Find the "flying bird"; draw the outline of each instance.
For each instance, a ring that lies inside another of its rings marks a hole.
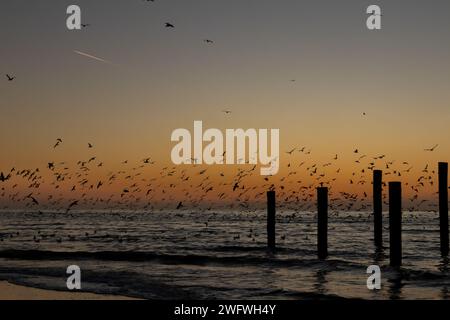
[[[53,148],[57,148],[55,147],[59,146],[60,143],[62,143],[62,139],[60,138],[58,138]]]
[[[295,148],[289,151],[286,151],[287,154],[292,155],[292,153],[297,149]]]
[[[166,22],[165,25],[166,28],[175,28],[175,26],[173,24]]]
[[[425,148],[424,151],[426,151],[433,152],[438,146],[438,144],[435,145],[431,148]]]
[[[31,199],[33,204],[38,205],[39,205],[39,202],[32,196],[30,195],[27,197]]]
[[[5,182],[7,180],[11,177],[11,174],[9,174],[5,177],[2,171],[0,174],[0,180],[1,182]]]
[[[78,201],[76,201],[78,200],[74,201],[70,204],[66,210],[66,213],[68,213],[70,209],[74,206],[78,205]]]
[[[9,81],[13,81],[15,78],[15,76],[11,76],[8,74],[6,74],[6,76],[8,80]]]

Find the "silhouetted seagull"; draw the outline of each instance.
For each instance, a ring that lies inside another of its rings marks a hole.
[[[431,148],[427,148],[423,150],[431,152],[434,151],[438,146],[438,144],[435,145]]]
[[[5,182],[7,180],[12,176],[9,174],[6,176],[5,177],[2,171],[0,174],[0,180],[1,182]]]
[[[62,143],[62,139],[60,138],[58,138],[54,146],[55,149],[58,145],[59,146],[60,143]]]

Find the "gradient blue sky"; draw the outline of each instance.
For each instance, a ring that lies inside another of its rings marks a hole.
[[[450,114],[450,32],[450,1],[299,1],[233,0],[223,1],[201,0],[157,0],[153,3],[139,0],[123,1],[38,1],[4,0],[0,2],[0,73],[17,75],[15,82],[0,81],[0,108],[2,121],[0,141],[3,150],[0,165],[35,166],[46,162],[52,154],[52,144],[57,137],[64,138],[64,150],[60,158],[77,159],[88,141],[95,144],[98,156],[119,161],[125,156],[139,158],[149,155],[160,161],[170,161],[170,133],[175,128],[192,126],[193,120],[203,120],[206,127],[231,128],[281,128],[281,149],[304,145],[314,149],[318,158],[359,148],[370,154],[389,153],[394,157],[422,161],[428,156],[422,149],[439,143],[435,158],[443,160],[450,158],[448,143]],[[81,5],[83,21],[92,25],[80,31],[68,31],[65,26],[66,8],[70,4]],[[383,10],[382,31],[368,31],[365,26],[365,8],[371,4],[379,4]],[[74,49],[89,53],[113,62],[106,64],[75,54]],[[232,117],[224,117],[223,109],[233,110]],[[165,29],[164,22],[174,23],[175,29]],[[213,46],[202,42],[206,38],[214,40]]]

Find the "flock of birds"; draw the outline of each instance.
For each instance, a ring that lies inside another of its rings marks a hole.
[[[175,25],[171,22],[165,22],[164,26],[166,27],[164,28],[175,29]],[[213,40],[209,39],[204,39],[203,42],[205,42],[207,44],[213,44],[214,42]],[[88,27],[92,24],[82,24],[81,26],[84,28]],[[155,0],[142,0],[145,2],[155,2]]]
[[[427,163],[420,169],[414,169],[409,163],[390,160],[384,155],[368,156],[357,149],[353,150],[354,162],[352,172],[343,172],[339,166],[339,157],[337,153],[324,162],[312,161],[311,156],[312,150],[305,147],[296,147],[285,152],[284,167],[280,174],[272,177],[260,177],[255,165],[249,165],[245,159],[239,159],[240,165],[226,169],[222,166],[211,167],[198,165],[194,158],[190,166],[165,166],[159,167],[149,156],[133,166],[126,160],[121,163],[122,169],[110,171],[102,176],[104,163],[94,155],[70,165],[66,162],[49,161],[45,168],[21,169],[13,167],[9,171],[0,173],[0,199],[4,209],[19,205],[32,209],[46,210],[52,208],[68,213],[75,207],[86,208],[104,207],[149,210],[155,209],[158,205],[165,209],[179,210],[185,208],[196,208],[209,211],[217,204],[248,210],[256,203],[264,202],[266,190],[277,190],[278,207],[297,210],[313,210],[315,206],[315,188],[320,185],[329,187],[331,210],[370,210],[370,186],[372,177],[371,172],[376,168],[383,169],[384,178],[390,176],[407,181],[405,185],[409,191],[408,207],[411,211],[427,209],[433,211],[437,205],[429,202],[429,195],[434,193],[436,173]],[[53,149],[61,148],[64,139],[58,137],[53,145]],[[351,191],[342,191],[342,185],[357,186]],[[166,21],[165,28],[174,29],[176,24]],[[5,74],[8,82],[14,81],[16,77],[10,74]],[[425,152],[433,152],[439,145],[426,148]],[[221,110],[225,115],[232,115],[231,110]],[[88,150],[94,150],[94,144],[87,143]],[[204,39],[204,43],[211,44],[215,42],[210,39]],[[341,188],[336,188],[339,179]],[[154,0],[142,0],[146,2],[154,2]],[[84,29],[91,24],[83,24]],[[427,187],[434,191],[426,192]],[[421,191],[427,196],[421,197]]]
[[[174,24],[170,22],[167,22],[164,24],[165,28],[174,29],[175,29],[175,25]],[[9,74],[6,74],[7,80],[8,81],[10,82],[16,79],[16,77]],[[214,42],[213,40],[209,39],[204,39],[203,42],[207,44],[213,44]],[[82,23],[81,26],[83,28],[87,28],[91,26],[91,24],[89,23]],[[155,0],[142,0],[145,2],[155,2]]]
[[[238,165],[209,166],[196,164],[195,159],[191,164],[176,166],[160,165],[150,157],[146,157],[133,165],[131,161],[123,160],[117,170],[108,170],[103,161],[94,155],[95,149],[93,143],[87,143],[86,148],[92,155],[71,164],[64,161],[48,161],[45,168],[12,168],[8,171],[0,173],[0,197],[1,209],[20,207],[32,210],[53,210],[68,213],[74,208],[85,209],[102,208],[151,211],[159,209],[164,210],[211,210],[215,208],[231,208],[240,211],[251,211],[260,204],[265,205],[265,193],[269,190],[277,190],[277,208],[298,211],[315,211],[316,187],[325,186],[329,187],[330,209],[338,211],[371,211],[371,193],[372,171],[376,169],[383,169],[384,180],[403,180],[408,198],[404,205],[409,211],[430,210],[437,210],[437,204],[429,199],[437,190],[435,170],[428,164],[416,169],[406,161],[389,160],[386,155],[369,156],[360,152],[357,148],[352,151],[353,163],[351,172],[346,169],[341,169],[340,157],[337,153],[322,162],[312,161],[312,150],[305,147],[296,147],[286,151],[278,174],[274,176],[261,176],[256,165],[249,164],[248,160],[238,159]],[[57,138],[52,145],[53,153],[64,147],[63,138]],[[433,152],[439,145],[427,148],[424,152]],[[386,189],[383,196],[387,205]]]

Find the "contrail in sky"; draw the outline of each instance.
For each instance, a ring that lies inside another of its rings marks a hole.
[[[97,57],[93,55],[92,55],[76,50],[73,51],[78,54],[95,60],[106,63],[111,64],[113,64],[110,61]]]

